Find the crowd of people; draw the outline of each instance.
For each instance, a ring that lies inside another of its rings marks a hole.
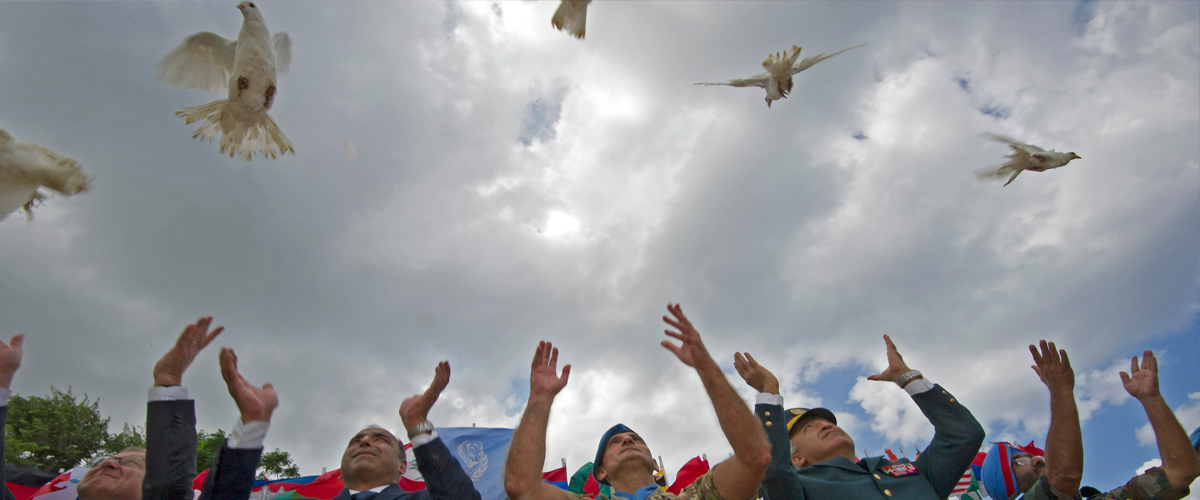
[[[643,437],[622,423],[615,424],[601,435],[592,468],[593,478],[624,500],[661,500],[946,499],[977,456],[985,438],[983,426],[952,394],[907,365],[894,343],[885,334],[888,367],[868,380],[895,384],[910,396],[936,430],[932,441],[914,460],[856,456],[853,439],[837,425],[837,415],[825,408],[785,408],[776,376],[747,353],[735,353],[734,366],[745,382],[758,393],[753,411],[734,389],[677,303],[662,318],[670,327],[662,344],[699,375],[733,453],[675,496],[656,483],[657,465]],[[1067,354],[1049,341],[1030,347],[1036,372],[1050,392],[1050,426],[1043,455],[1004,443],[993,443],[982,466],[981,480],[992,499],[1181,499],[1200,472],[1200,428],[1189,436],[1158,391],[1157,361],[1150,350],[1132,360],[1130,372],[1120,374],[1126,391],[1143,405],[1155,434],[1162,463],[1107,493],[1081,486],[1084,453],[1074,393],[1075,377]],[[195,409],[181,378],[196,356],[224,330],[205,317],[186,327],[173,347],[155,364],[147,409],[146,448],[132,447],[94,461],[77,486],[78,500],[193,500],[197,449]],[[351,437],[340,460],[343,488],[335,500],[480,500],[479,492],[426,417],[451,378],[449,362],[438,363],[433,382],[424,393],[404,400],[398,410],[427,489],[408,493],[397,484],[408,466],[403,441],[382,426],[370,425]],[[553,401],[569,382],[570,365],[558,369],[558,348],[541,341],[533,354],[528,402],[510,443],[503,483],[510,500],[584,500],[584,496],[543,482],[547,429]],[[221,373],[241,415],[206,475],[199,500],[248,500],[272,415],[280,400],[271,384],[253,385],[238,372],[236,353],[223,347],[219,356]],[[15,335],[8,345],[0,341],[0,426],[6,421],[11,380],[21,364],[24,335]],[[5,486],[4,500],[13,498]],[[5,440],[0,435],[0,458]]]

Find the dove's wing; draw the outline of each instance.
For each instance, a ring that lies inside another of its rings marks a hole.
[[[697,83],[693,85],[718,86],[751,87],[759,87],[766,88],[768,82],[771,78],[769,73],[762,73],[746,79],[734,79],[727,82],[715,83]]]
[[[835,56],[849,50],[860,47],[867,44],[861,44],[829,54],[824,54],[824,53],[813,56],[807,57],[794,65],[791,70],[791,74],[794,75],[824,60]]]
[[[291,43],[290,38],[286,32],[277,32],[272,34],[276,66],[276,76],[281,77],[287,73],[290,65],[291,56],[290,52],[291,48]]]
[[[233,68],[236,42],[210,32],[200,32],[189,37],[180,45],[159,62],[157,77],[158,81],[177,88],[202,90],[220,94],[228,93],[228,82]]]
[[[563,30],[565,28],[574,36],[581,39],[585,37],[587,6],[591,0],[563,0],[553,16],[551,21],[553,27],[559,30]]]

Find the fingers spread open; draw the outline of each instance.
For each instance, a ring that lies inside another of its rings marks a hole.
[[[17,334],[10,340],[9,347],[20,349],[22,348],[23,342],[25,338],[25,334]],[[3,346],[3,342],[0,340],[0,346]]]

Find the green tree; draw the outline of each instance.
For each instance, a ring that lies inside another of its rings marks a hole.
[[[300,476],[299,469],[293,462],[288,452],[279,450],[277,447],[274,451],[264,453],[261,458],[258,469],[258,479],[268,480],[271,479],[292,478]]]
[[[140,447],[145,448],[146,444],[145,431],[144,427],[135,426],[125,423],[122,432],[115,434],[107,434],[101,451],[103,455],[113,455],[119,453],[127,447]]]
[[[202,430],[197,433],[197,471],[202,471],[211,467],[223,443],[227,441],[229,436],[222,430],[218,430],[213,433],[209,433]]]
[[[61,472],[79,465],[102,449],[106,438],[109,418],[101,418],[98,406],[98,400],[90,401],[85,393],[83,401],[77,401],[70,388],[65,393],[51,387],[51,394],[45,397],[32,396],[27,398],[15,395],[9,399],[6,433],[5,459],[7,463],[31,465],[41,470]]]

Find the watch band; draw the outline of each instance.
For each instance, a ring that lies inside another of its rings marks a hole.
[[[419,434],[427,433],[431,433],[435,428],[433,424],[427,420],[408,430],[408,436],[410,440],[415,436]]]
[[[912,380],[917,377],[923,375],[917,370],[911,370],[901,375],[896,381],[895,381],[897,385],[903,388]]]

